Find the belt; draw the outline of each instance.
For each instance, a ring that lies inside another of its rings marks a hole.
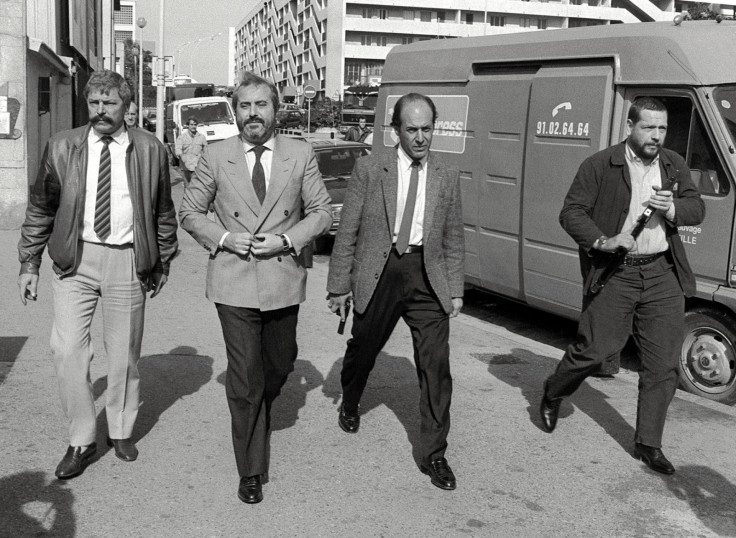
[[[419,245],[408,245],[408,246],[404,252],[404,254],[411,253],[422,253],[423,251],[423,246]],[[395,251],[395,243],[393,247]]]
[[[647,255],[627,255],[624,259],[623,264],[627,266],[636,267],[646,265],[653,262],[666,254],[666,251],[658,253]]]

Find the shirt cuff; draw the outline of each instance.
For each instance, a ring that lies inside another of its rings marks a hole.
[[[289,249],[292,250],[293,250],[293,245],[290,239],[287,234],[281,234],[285,239],[288,244]]]
[[[224,241],[226,238],[230,233],[229,231],[226,231],[222,236],[219,242],[218,243],[218,247],[219,249],[223,249]]]

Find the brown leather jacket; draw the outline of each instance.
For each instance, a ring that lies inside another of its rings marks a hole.
[[[30,185],[29,201],[18,247],[22,273],[37,273],[46,244],[55,271],[61,277],[71,274],[79,263],[79,253],[77,247],[83,221],[88,151],[87,143],[90,125],[55,134],[47,144],[35,182]],[[126,159],[127,176],[134,213],[134,249],[137,274],[146,289],[150,289],[151,273],[168,274],[169,265],[176,254],[178,245],[176,212],[172,199],[167,154],[163,145],[151,134],[138,129],[129,129],[129,143]]]

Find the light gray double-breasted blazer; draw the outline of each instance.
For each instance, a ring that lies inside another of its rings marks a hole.
[[[363,313],[372,297],[390,254],[395,223],[398,185],[398,173],[397,150],[382,154],[366,156],[358,160],[352,174],[342,209],[341,220],[332,251],[327,286],[327,292],[338,294],[353,292],[356,312]],[[461,202],[461,193],[458,170],[445,165],[436,155],[430,153],[427,166],[423,243],[423,262],[430,284],[444,311],[449,314],[452,310],[452,298],[464,296],[464,235]]]
[[[205,148],[185,193],[179,212],[181,226],[210,252],[206,283],[206,295],[212,302],[241,307],[273,310],[301,303],[306,299],[306,269],[297,255],[316,238],[329,230],[332,221],[330,199],[318,168],[316,157],[310,144],[303,141],[276,135],[270,178],[263,206],[259,203],[247,166],[243,145],[238,135]],[[233,233],[267,233],[286,234],[291,241],[296,255],[282,254],[267,258],[241,255],[218,249],[218,243],[226,231]],[[214,211],[214,218],[207,213],[211,204]]]

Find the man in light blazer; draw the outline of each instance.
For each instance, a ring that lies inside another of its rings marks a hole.
[[[452,387],[449,360],[449,319],[458,315],[462,307],[464,286],[464,243],[459,172],[429,153],[437,111],[431,99],[419,94],[407,94],[397,101],[391,122],[400,142],[396,150],[384,155],[372,155],[358,160],[349,184],[332,253],[327,285],[329,309],[345,318],[345,307],[353,294],[355,314],[341,373],[343,400],[339,411],[338,424],[347,433],[357,433],[360,423],[359,402],[378,354],[390,336],[399,318],[403,318],[411,330],[421,395],[420,469],[430,476],[432,484],[443,489],[456,489],[456,480],[445,457],[450,421],[449,415]]]
[[[240,483],[237,496],[245,503],[258,503],[263,499],[262,483],[268,479],[270,409],[293,367],[297,355],[296,330],[299,305],[306,297],[306,269],[298,254],[315,239],[327,231],[331,223],[330,198],[323,183],[314,152],[308,143],[274,134],[279,100],[278,92],[273,83],[247,72],[233,95],[233,103],[240,134],[205,149],[185,193],[179,213],[182,227],[210,252],[205,293],[216,306],[221,323],[227,354],[226,392],[232,420],[232,436]],[[214,211],[214,219],[208,218],[210,204]]]

